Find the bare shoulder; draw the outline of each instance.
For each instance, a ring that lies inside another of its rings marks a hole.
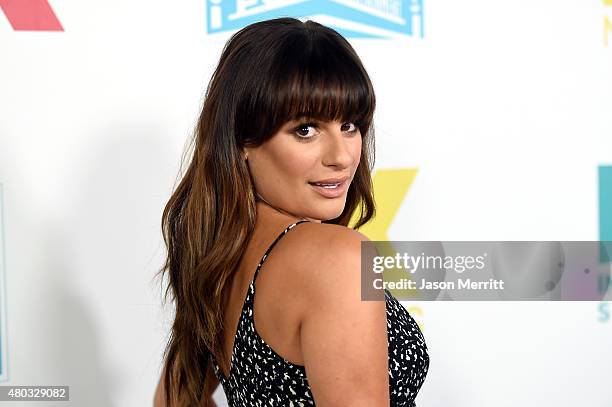
[[[294,298],[304,300],[305,311],[311,309],[313,301],[326,300],[344,295],[354,296],[360,294],[362,247],[362,242],[370,241],[369,237],[358,231],[341,225],[312,223],[305,223],[299,225],[293,233],[293,242],[296,246],[292,250],[294,261],[294,287],[300,293]],[[369,251],[364,255],[371,255]]]
[[[340,260],[345,260],[360,256],[361,246],[361,242],[371,240],[362,233],[354,229],[340,225],[309,222],[300,224],[293,233],[294,242],[298,245],[298,249],[294,251],[297,257],[304,264],[309,264],[309,269],[318,264],[329,264],[330,261],[336,262]]]
[[[321,224],[303,224],[303,228],[292,237],[300,241],[301,249],[299,255],[302,264],[297,268],[294,299],[300,302],[300,341],[302,354],[313,396],[317,405],[334,406],[344,405],[359,406],[389,406],[387,363],[387,339],[385,305],[384,301],[361,301],[361,273],[362,243],[370,240],[359,231],[337,225]]]

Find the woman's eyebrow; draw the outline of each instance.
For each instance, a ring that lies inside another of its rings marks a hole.
[[[307,115],[301,115],[303,116],[298,116],[293,119],[292,119],[287,122],[291,125],[294,125],[306,122],[310,123],[321,124],[326,122],[323,120],[317,119]]]
[[[316,118],[311,114],[307,113],[298,113],[298,114],[294,116],[294,121],[301,121],[305,120],[314,121],[323,121]]]
[[[317,118],[307,113],[299,113],[293,116],[293,118],[286,121],[286,125],[295,125],[305,123],[311,123],[316,124],[320,126],[323,126],[330,122],[335,121],[333,120],[328,120]],[[343,123],[346,122],[341,119],[337,119],[336,121]],[[353,122],[355,121],[347,120]]]

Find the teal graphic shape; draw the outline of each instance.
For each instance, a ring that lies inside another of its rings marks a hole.
[[[600,263],[607,263],[611,262],[612,254],[612,165],[607,166],[598,166],[598,183],[599,197],[598,201],[599,211],[599,240],[602,242],[602,246],[600,250]]]
[[[324,15],[349,24],[356,23],[372,28],[384,29],[395,33],[413,37],[424,38],[423,9],[423,0],[247,0],[207,0],[207,30],[208,34],[239,29],[245,26],[258,21],[282,17],[292,17],[296,18],[317,15]],[[357,28],[342,27],[342,24],[326,23],[344,36],[351,38],[385,38],[385,36],[361,31]]]

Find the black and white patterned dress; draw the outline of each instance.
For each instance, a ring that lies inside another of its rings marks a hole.
[[[212,359],[214,373],[221,383],[230,407],[275,406],[283,406],[294,407],[315,405],[310,389],[304,366],[291,363],[275,352],[256,332],[254,323],[253,310],[255,287],[254,283],[260,268],[277,242],[296,225],[308,221],[302,220],[290,225],[279,235],[266,251],[259,263],[249,287],[240,318],[232,352],[229,377],[225,377],[213,356]],[[385,289],[388,346],[390,406],[397,407],[416,407],[414,400],[426,376],[429,366],[429,357],[424,338],[418,326],[405,308]]]

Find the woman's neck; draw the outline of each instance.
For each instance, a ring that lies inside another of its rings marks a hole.
[[[271,204],[260,195],[256,193],[257,204],[257,208],[259,215],[263,215],[267,217],[281,218],[283,222],[291,222],[296,221],[305,220],[317,223],[320,223],[320,220],[312,219],[294,214],[290,212]]]

